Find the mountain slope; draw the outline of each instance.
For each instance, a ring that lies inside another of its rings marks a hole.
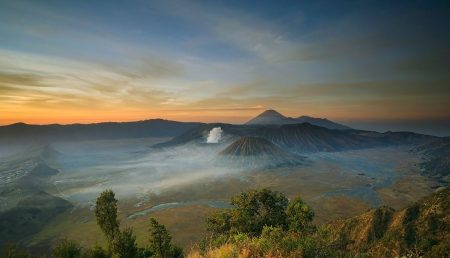
[[[303,163],[301,158],[285,151],[272,143],[263,138],[258,137],[244,136],[232,143],[219,153],[220,158],[224,161],[228,161],[235,165],[250,167],[264,167],[268,168],[299,165]]]
[[[302,230],[286,230],[281,227],[265,227],[259,235],[240,233],[236,236],[232,231],[229,237],[221,235],[216,239],[222,240],[215,244],[213,240],[205,252],[192,252],[189,257],[206,257],[210,258],[229,257],[359,257],[381,258],[402,257],[449,257],[450,249],[450,189],[445,189],[421,200],[410,207],[397,211],[388,207],[382,207],[351,218],[313,227],[307,227]],[[226,230],[231,227],[224,223],[226,216],[222,214],[213,220],[218,226],[218,228]],[[243,223],[250,222],[255,216],[248,216]],[[236,216],[231,213],[230,217]]]
[[[347,250],[369,253],[369,257],[395,257],[401,254],[406,254],[411,251],[427,257],[444,257],[443,254],[450,252],[450,189],[445,189],[434,194],[418,202],[412,206],[402,210],[396,211],[388,207],[382,207],[368,212],[353,218],[333,223],[329,225],[330,229],[334,232],[336,241],[338,243]]]
[[[67,201],[58,197],[53,196],[43,191],[39,191],[29,195],[21,200],[16,207],[0,213],[0,246],[2,246],[8,241],[24,244],[32,235],[38,232],[55,217],[65,211],[66,211],[74,206]]]
[[[350,127],[334,122],[331,121],[325,118],[317,118],[306,116],[301,116],[297,118],[295,118],[296,123],[309,123],[318,126],[324,127],[330,129],[343,130],[347,130],[351,129]]]
[[[306,116],[302,116],[295,118],[287,117],[274,110],[267,110],[245,123],[247,125],[279,125],[290,124],[305,123],[309,123],[318,126],[324,127],[330,129],[343,130],[347,130],[352,128],[331,121],[327,119],[323,118],[317,118]]]

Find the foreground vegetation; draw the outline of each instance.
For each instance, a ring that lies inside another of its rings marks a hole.
[[[82,249],[78,243],[65,239],[56,243],[51,252],[51,257],[60,258],[94,258],[115,257],[122,258],[159,257],[163,258],[176,257],[283,257],[449,257],[450,251],[450,189],[442,190],[406,209],[397,211],[387,207],[378,208],[353,218],[319,226],[313,225],[314,212],[301,198],[287,199],[283,194],[266,189],[244,192],[231,199],[232,209],[221,210],[206,220],[207,233],[203,240],[193,249],[186,254],[182,249],[172,244],[170,234],[165,227],[153,218],[149,218],[148,245],[141,247],[136,244],[136,238],[131,228],[121,228],[117,216],[117,201],[113,192],[109,190],[104,191],[97,199],[95,211],[97,222],[108,243],[106,249],[99,246]],[[11,244],[6,246],[2,257],[15,258],[24,258],[31,257],[29,253]]]
[[[396,211],[388,207],[380,207],[353,218],[319,226],[311,226],[312,210],[298,198],[291,201],[286,205],[286,200],[279,196],[281,205],[261,205],[263,198],[257,196],[262,192],[253,192],[245,193],[238,197],[238,202],[234,201],[235,208],[229,211],[218,213],[208,220],[209,237],[195,252],[191,252],[190,257],[365,257],[450,257],[450,189],[444,189],[403,210]],[[239,217],[248,218],[249,222],[243,228],[238,224]],[[285,214],[280,213],[284,206]],[[275,216],[280,219],[274,221]]]

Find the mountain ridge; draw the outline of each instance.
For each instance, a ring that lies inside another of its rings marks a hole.
[[[295,118],[287,117],[283,115],[277,111],[272,109],[268,109],[245,123],[247,125],[268,125],[272,124],[276,125],[291,124],[304,123],[308,123],[319,126],[324,127],[329,129],[346,130],[353,129],[349,127],[329,120],[325,118],[317,118],[309,116],[300,116]]]
[[[400,145],[418,145],[438,139],[439,137],[430,136],[406,132],[392,132],[382,133],[358,130],[334,130],[306,123],[300,124],[270,125],[237,125],[218,123],[212,124],[205,124],[187,131],[179,136],[160,144],[155,145],[155,147],[169,147],[182,145],[190,143],[196,144],[204,142],[210,130],[216,127],[221,127],[225,136],[236,139],[245,136],[261,137],[284,149],[293,153],[320,152],[341,151],[346,150],[385,146]]]
[[[144,120],[128,122],[105,122],[89,124],[72,124],[64,125],[58,124],[38,125],[34,125],[23,123],[17,123],[0,127],[0,140],[7,141],[13,141],[26,142],[31,140],[36,141],[50,142],[60,140],[65,140],[69,141],[78,140],[118,139],[131,138],[158,137],[174,137],[183,133],[187,130],[191,129],[203,124],[198,122],[182,122],[160,119],[151,119],[149,120]]]

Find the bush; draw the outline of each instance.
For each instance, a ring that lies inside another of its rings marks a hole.
[[[83,252],[82,258],[110,258],[112,255],[108,252],[102,248],[98,246],[94,246],[93,248],[89,248]]]
[[[231,203],[235,208],[231,210],[231,222],[230,220],[231,227],[231,231],[247,233],[253,236],[257,236],[261,234],[264,226],[271,226],[278,227],[276,226],[286,227],[286,215],[285,211],[288,204],[288,199],[283,194],[266,189],[260,190],[252,190],[236,196],[231,199]]]
[[[77,242],[65,239],[59,241],[52,251],[52,254],[54,258],[76,258],[81,257],[81,248]]]

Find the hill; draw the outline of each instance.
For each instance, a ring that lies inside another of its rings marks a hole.
[[[248,125],[271,125],[269,124],[276,125],[292,124],[303,123],[309,123],[318,126],[324,127],[330,129],[344,130],[348,130],[352,128],[346,126],[329,120],[324,118],[316,118],[308,116],[302,116],[295,118],[287,117],[278,112],[274,110],[267,110],[245,123]]]
[[[20,243],[24,242],[34,234],[40,231],[48,223],[59,214],[73,207],[71,203],[61,198],[53,196],[43,191],[38,191],[21,200],[16,207],[0,213],[0,246],[2,246],[8,241]]]
[[[335,236],[335,241],[340,244],[343,249],[350,251],[360,253],[366,253],[371,257],[394,257],[400,255],[412,254],[424,255],[427,257],[444,257],[439,255],[450,252],[450,189],[445,189],[430,196],[405,209],[397,211],[388,207],[382,207],[368,212],[356,217],[347,220],[339,221],[329,225]]]
[[[68,209],[72,208],[72,204],[64,199],[48,194],[45,190],[48,186],[50,177],[60,172],[47,164],[61,154],[55,150],[50,146],[45,146],[36,146],[22,153],[13,155],[8,157],[3,157],[0,162],[0,247],[9,241],[23,244],[36,233],[43,229],[52,219]]]
[[[296,156],[282,149],[265,139],[260,137],[244,136],[232,143],[219,153],[220,157],[223,161],[228,161],[235,165],[250,167],[271,167],[292,166],[297,165],[302,163],[302,159],[298,156]]]
[[[79,124],[61,125],[57,124],[43,125],[33,125],[20,123],[4,126],[0,126],[0,141],[5,142],[48,142],[65,140],[63,141],[110,139],[138,138],[149,137],[175,137],[190,129],[194,128],[202,124],[193,122],[180,122],[158,119],[131,122],[111,122],[88,124]]]
[[[264,189],[256,194],[250,192],[231,198],[238,206],[231,210],[216,214],[208,220],[211,238],[205,248],[201,250],[193,250],[189,257],[274,257],[278,258],[285,257],[372,257],[376,258],[391,257],[447,257],[450,252],[450,189],[437,192],[409,207],[398,211],[388,207],[381,207],[352,218],[333,222],[328,224],[315,226],[309,223],[314,213],[310,210],[309,206],[297,198],[285,203],[285,213],[278,213],[274,211],[282,209],[276,194],[269,197],[263,194]],[[254,225],[263,225],[260,233],[251,233]],[[236,231],[235,227],[242,228],[248,232]],[[293,213],[295,218],[289,218]]]

